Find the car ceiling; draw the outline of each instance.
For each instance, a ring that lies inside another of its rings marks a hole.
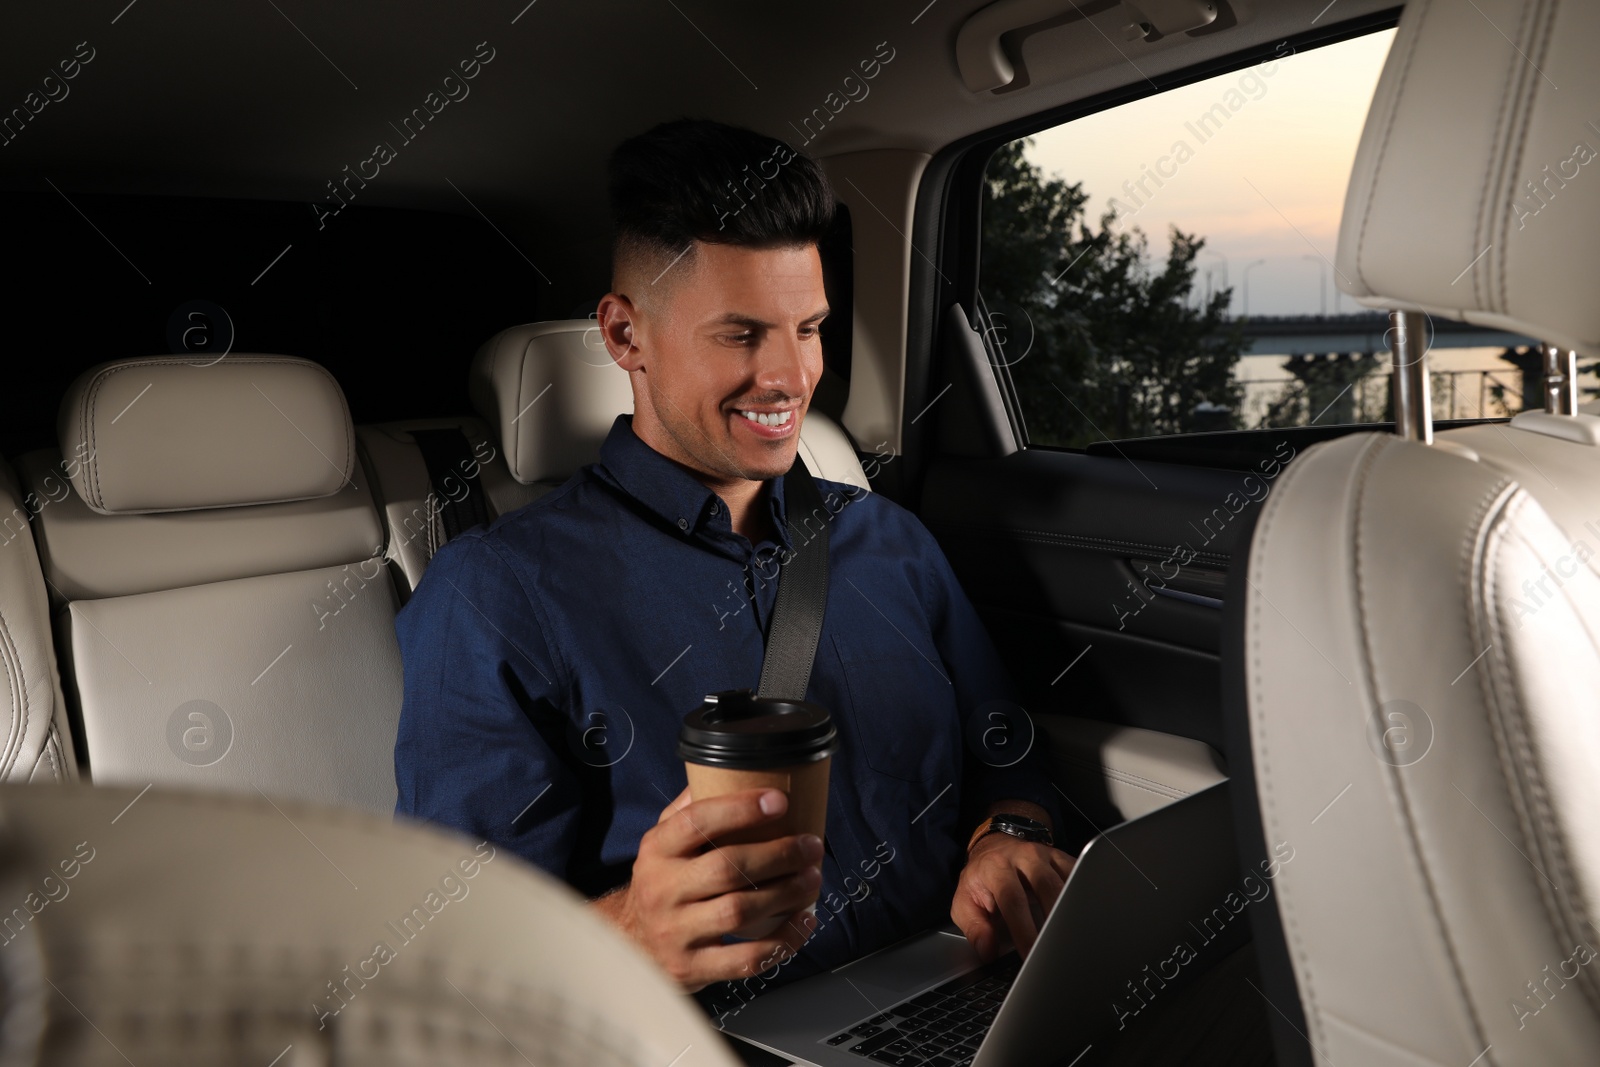
[[[0,42],[0,112],[9,113],[86,40],[95,57],[0,153],[0,187],[18,189],[218,196],[316,202],[382,140],[396,145],[397,157],[358,193],[357,203],[484,214],[550,278],[549,308],[597,295],[606,286],[603,160],[616,141],[664,120],[688,115],[736,122],[802,145],[795,127],[885,42],[895,56],[805,150],[820,157],[865,150],[902,149],[931,153],[963,137],[1246,48],[1394,6],[1361,0],[1226,0],[1222,32],[1128,43],[1121,33],[1128,11],[1113,0],[1065,0],[1066,18],[1007,41],[1023,72],[1021,89],[974,95],[963,86],[954,57],[956,33],[987,0],[829,0],[752,5],[721,0],[546,0],[431,4],[408,0],[347,0],[336,5],[295,1],[99,0],[91,5],[35,5],[11,12]],[[392,128],[482,43],[495,50],[462,99],[448,105],[408,144]]]

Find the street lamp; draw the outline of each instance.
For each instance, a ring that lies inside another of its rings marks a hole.
[[[1227,257],[1219,252],[1205,248],[1202,254],[1213,256],[1221,260],[1223,276],[1223,288],[1228,287],[1229,275]],[[1212,290],[1212,272],[1208,269],[1207,274],[1206,305],[1209,306]]]
[[[1266,259],[1257,259],[1244,266],[1242,274],[1242,285],[1243,313],[1244,317],[1249,317],[1249,274],[1251,270],[1266,263]]]
[[[1327,318],[1327,263],[1322,257],[1314,255],[1302,255],[1302,259],[1313,261],[1319,266],[1319,292],[1321,303],[1321,317]]]

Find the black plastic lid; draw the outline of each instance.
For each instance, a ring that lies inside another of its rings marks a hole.
[[[677,754],[688,762],[742,769],[764,769],[815,761],[830,755],[838,748],[837,734],[828,711],[819,705],[807,702],[758,697],[749,689],[736,689],[707,695],[705,704],[685,717],[680,733]]]

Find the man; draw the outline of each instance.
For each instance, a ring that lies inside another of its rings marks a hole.
[[[595,463],[537,502],[454,539],[436,557],[397,625],[405,666],[405,696],[395,756],[400,811],[503,844],[595,899],[592,906],[713,1011],[735,1002],[733,983],[768,971],[768,987],[829,968],[951,917],[987,959],[1011,942],[1026,953],[1074,862],[1063,846],[1080,845],[1090,831],[1076,822],[1051,844],[1062,815],[997,652],[933,538],[914,516],[881,495],[819,478],[829,514],[831,579],[827,611],[807,699],[830,709],[842,739],[832,769],[825,845],[810,834],[717,848],[715,838],[776,819],[786,808],[781,790],[757,790],[691,802],[675,745],[682,718],[713,691],[757,686],[782,557],[793,550],[782,488],[824,362],[818,328],[829,312],[817,245],[832,224],[834,199],[817,164],[769,137],[713,123],[684,120],[658,127],[619,146],[610,165],[615,228],[613,290],[599,302],[597,327],[613,360],[631,376],[635,413],[618,417]],[[976,829],[1001,812],[1044,824],[1032,839]],[[744,942],[725,935],[763,915],[786,918],[772,936]]]

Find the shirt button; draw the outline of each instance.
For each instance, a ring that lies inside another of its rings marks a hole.
[[[678,527],[682,530],[687,530],[689,526],[688,519],[680,517],[677,522]]]

